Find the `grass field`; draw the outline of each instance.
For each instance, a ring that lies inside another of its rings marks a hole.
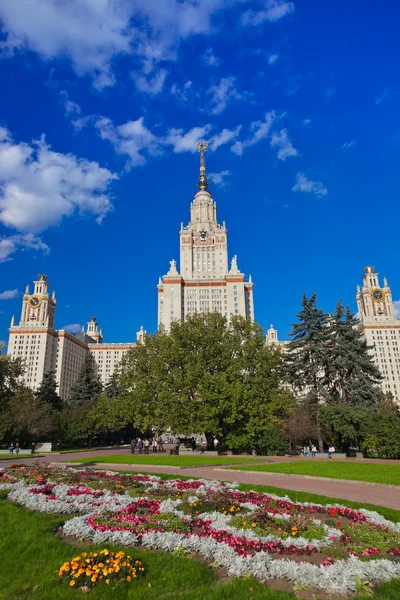
[[[233,469],[290,474],[324,477],[338,479],[353,480],[383,484],[400,485],[400,465],[368,463],[362,463],[338,461],[333,460],[328,462],[316,461],[311,459],[287,463],[268,464],[240,467],[232,467]]]
[[[81,592],[60,583],[56,573],[63,562],[84,551],[98,550],[105,547],[115,551],[120,550],[126,551],[126,548],[117,548],[110,545],[96,546],[92,544],[70,545],[57,538],[54,532],[65,521],[62,516],[35,513],[5,500],[5,492],[0,494],[0,517],[2,525],[2,534],[0,538],[0,600],[26,600],[33,598],[44,600],[71,600],[81,596]],[[128,599],[149,600],[171,600],[177,597],[182,600],[295,600],[295,596],[290,593],[271,590],[252,578],[234,579],[220,579],[212,568],[194,559],[179,557],[164,553],[130,549],[130,555],[142,561],[145,568],[145,576],[129,585],[121,585],[112,590],[102,585],[90,592],[90,598],[99,599],[112,597],[118,600]],[[375,600],[397,600],[400,596],[400,579],[380,587],[374,596]],[[400,518],[400,511],[389,511],[396,520]],[[318,497],[310,494],[302,494],[311,500],[317,501]],[[357,600],[367,600],[367,597],[357,596]],[[389,517],[385,508],[384,513]]]
[[[30,453],[26,453],[12,454],[6,453],[8,454],[1,454],[0,456],[0,460],[12,460],[20,458],[31,458],[32,456],[32,454]]]
[[[91,463],[125,464],[146,465],[157,465],[185,467],[195,466],[218,465],[230,465],[241,464],[249,462],[255,463],[260,462],[265,462],[267,458],[259,459],[248,457],[243,458],[235,457],[221,457],[213,456],[209,457],[200,455],[186,456],[172,456],[160,454],[150,455],[132,455],[128,454],[120,455],[95,456],[88,458],[76,459],[70,462],[86,464]]]

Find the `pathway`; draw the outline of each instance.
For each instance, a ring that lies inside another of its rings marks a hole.
[[[196,477],[226,481],[237,481],[241,483],[256,485],[265,485],[298,491],[325,495],[352,501],[370,503],[400,510],[400,487],[382,485],[362,482],[338,480],[306,476],[271,473],[230,471],[225,468],[215,466],[201,467],[166,467],[150,465],[116,465],[96,463],[96,456],[101,456],[113,454],[129,454],[129,450],[104,448],[100,450],[63,454],[52,454],[29,458],[19,459],[15,456],[7,460],[0,460],[0,467],[5,467],[17,462],[28,464],[39,462],[51,463],[64,462],[86,457],[93,457],[93,463],[89,464],[90,468],[109,469],[117,469],[121,471],[157,473],[166,473],[177,476]],[[293,460],[280,457],[268,457],[267,461],[280,462],[285,462]],[[390,462],[399,465],[399,461],[381,461],[386,463]],[[248,457],[243,457],[244,463]],[[377,461],[373,461],[375,465]]]

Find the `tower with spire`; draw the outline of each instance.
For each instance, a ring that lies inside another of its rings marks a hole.
[[[195,145],[200,155],[200,171],[197,185],[198,189],[190,206],[190,221],[186,227],[181,223],[180,233],[180,259],[179,272],[175,260],[170,261],[170,270],[158,282],[158,324],[168,331],[172,321],[184,319],[188,315],[198,312],[209,312],[216,311],[228,317],[236,314],[254,320],[253,293],[253,284],[251,280],[245,281],[245,276],[239,269],[235,255],[229,268],[228,255],[227,231],[225,220],[220,225],[217,220],[217,207],[212,195],[208,190],[209,185],[206,172],[205,153],[209,145],[204,141],[200,141]]]

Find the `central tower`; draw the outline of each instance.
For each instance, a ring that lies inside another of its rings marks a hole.
[[[200,154],[200,171],[197,185],[199,189],[195,195],[190,207],[190,222],[186,227],[181,222],[180,235],[180,274],[174,259],[170,263],[170,269],[166,275],[158,281],[158,326],[163,325],[168,332],[172,321],[184,319],[189,313],[217,311],[228,317],[232,314],[242,315],[250,319],[254,320],[253,298],[251,277],[246,283],[244,274],[239,271],[236,256],[232,258],[230,270],[228,264],[227,230],[225,223],[219,224],[217,220],[217,208],[212,196],[208,189],[209,185],[206,174],[205,155],[208,145],[204,140],[195,145]]]

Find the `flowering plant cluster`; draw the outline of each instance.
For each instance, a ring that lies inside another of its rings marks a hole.
[[[29,467],[0,472],[3,488],[9,490],[9,498],[34,510],[49,512],[83,514],[67,521],[63,528],[65,534],[87,539],[97,544],[109,543],[127,546],[141,545],[146,548],[195,553],[226,568],[229,574],[236,576],[253,575],[261,579],[286,579],[299,586],[322,589],[331,593],[348,594],[356,591],[360,581],[381,582],[400,576],[400,523],[393,523],[375,512],[362,509],[356,510],[344,506],[294,502],[288,498],[254,492],[241,492],[236,484],[205,480],[175,480],[163,481],[159,477],[47,466],[43,467]]]
[[[125,581],[129,583],[135,579],[145,571],[141,561],[135,560],[123,552],[114,553],[105,548],[99,552],[93,552],[89,553],[83,552],[71,560],[64,563],[60,568],[58,574],[62,580],[68,582],[70,587],[78,586],[86,591],[101,581],[108,585]]]

